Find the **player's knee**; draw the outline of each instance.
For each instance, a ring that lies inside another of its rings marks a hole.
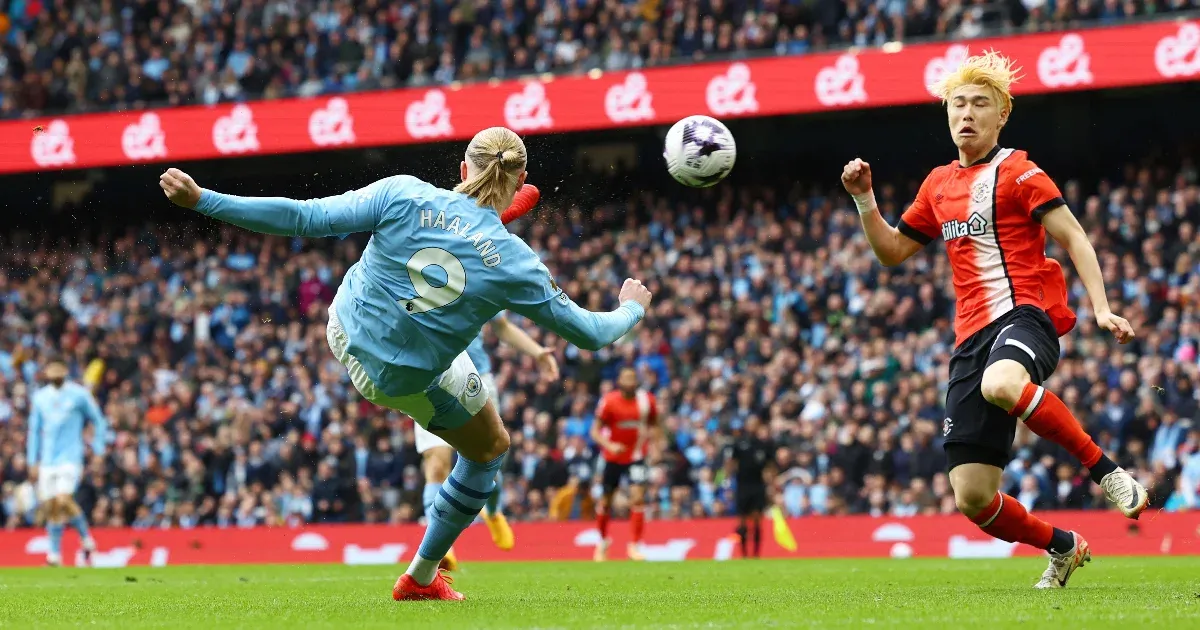
[[[954,489],[955,502],[958,511],[969,518],[972,518],[987,508],[995,497],[996,491],[979,484]]]
[[[1019,401],[1025,386],[1030,380],[1029,375],[1022,364],[1009,360],[1003,360],[988,367],[983,374],[980,390],[983,397],[990,403],[1007,410],[1012,409]]]
[[[65,515],[72,518],[81,513],[81,509],[75,501],[73,495],[60,495],[59,500],[60,508]]]
[[[54,496],[47,500],[45,510],[45,515],[48,522],[57,522],[62,520],[63,513],[63,509],[58,497]]]
[[[484,449],[481,457],[482,461],[491,461],[505,454],[510,449],[510,437],[507,431],[502,430],[492,437],[490,445]]]

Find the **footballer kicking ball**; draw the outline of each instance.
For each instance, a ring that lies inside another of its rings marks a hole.
[[[669,173],[679,182],[687,186],[700,188],[712,186],[728,175],[734,166],[736,155],[736,146],[732,134],[724,124],[710,116],[692,115],[679,121],[672,126],[665,137],[664,156]]]

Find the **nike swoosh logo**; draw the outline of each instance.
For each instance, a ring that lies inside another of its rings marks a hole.
[[[1136,483],[1131,479],[1129,483],[1132,494],[1129,505],[1126,507],[1131,510],[1136,508],[1138,503],[1138,495],[1137,490]]]

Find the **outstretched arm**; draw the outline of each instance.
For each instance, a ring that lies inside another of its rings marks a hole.
[[[514,348],[523,354],[536,358],[548,350],[539,344],[523,330],[502,316],[498,316],[491,322],[498,339],[503,343]]]
[[[1043,214],[1041,220],[1046,231],[1067,251],[1088,294],[1098,325],[1112,333],[1120,344],[1125,344],[1134,338],[1134,331],[1129,322],[1113,313],[1107,298],[1102,272],[1094,249],[1084,230],[1067,206],[1063,204],[1051,209]]]
[[[336,196],[302,201],[283,197],[242,197],[200,188],[189,175],[173,167],[160,176],[160,186],[173,203],[230,224],[264,234],[292,236],[321,237],[371,231],[378,225],[382,211],[388,204],[389,179],[380,180],[362,189],[352,191]]]
[[[556,381],[559,376],[558,364],[554,357],[552,350],[539,344],[522,329],[502,316],[498,316],[491,321],[497,336],[501,342],[514,348],[520,352],[535,359],[544,378],[549,381]]]
[[[515,238],[511,241],[515,250],[500,293],[503,297],[499,306],[501,310],[510,310],[530,319],[540,326],[553,332],[574,345],[585,350],[597,350],[612,343],[624,335],[644,317],[652,297],[650,291],[637,280],[626,279],[618,295],[619,307],[611,312],[597,313],[579,307],[554,281],[548,269],[524,243]]]
[[[591,312],[580,307],[564,294],[537,304],[513,304],[511,309],[558,335],[579,348],[594,351],[611,344],[631,330],[645,315],[645,308],[635,299],[622,300],[621,306],[613,311],[604,313]],[[626,280],[626,287],[636,280]],[[645,290],[638,282],[637,288]]]
[[[925,215],[929,214],[922,205],[923,199],[920,193],[897,227],[890,226],[879,212],[873,191],[870,164],[860,159],[855,159],[844,167],[842,178],[844,187],[851,195],[858,209],[865,236],[878,260],[885,266],[895,266],[911,257],[933,238],[922,230],[927,228]]]

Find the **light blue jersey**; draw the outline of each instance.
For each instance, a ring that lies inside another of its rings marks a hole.
[[[65,464],[84,465],[85,449],[83,432],[86,422],[90,421],[93,425],[93,453],[103,453],[109,424],[88,389],[78,384],[66,381],[61,387],[48,385],[38,390],[32,398],[27,445],[27,457],[29,465],[54,466]]]
[[[349,269],[334,300],[334,309],[348,338],[347,352],[357,360],[377,387],[389,396],[405,396],[425,391],[479,335],[482,325],[502,310],[513,310],[583,349],[597,350],[621,338],[644,316],[644,308],[631,300],[610,313],[594,313],[581,308],[562,292],[531,248],[504,227],[497,212],[460,193],[444,190],[410,176],[393,176],[338,196],[302,201],[283,198],[245,198],[203,190],[196,210],[213,218],[265,234],[323,237],[360,232],[373,233],[360,260]]]
[[[480,374],[490,374],[492,370],[491,360],[485,349],[482,332],[471,341],[466,351],[472,362]]]

